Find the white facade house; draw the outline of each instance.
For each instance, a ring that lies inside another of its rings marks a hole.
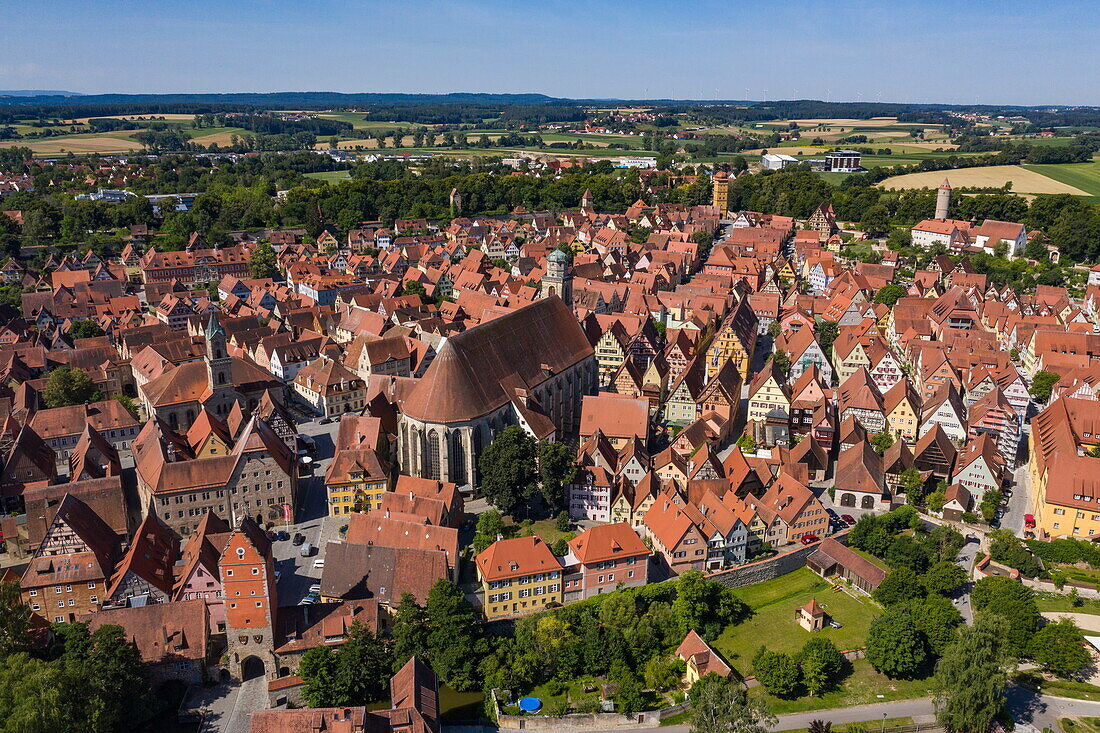
[[[766,153],[761,156],[761,163],[764,168],[770,170],[780,170],[789,165],[801,162],[796,158],[790,155],[782,154]]]
[[[618,159],[618,163],[617,167],[624,168],[631,168],[652,169],[656,168],[656,158],[646,157],[623,157]]]

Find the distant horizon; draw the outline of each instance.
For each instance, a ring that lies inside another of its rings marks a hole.
[[[1095,40],[1099,7],[1097,0],[1067,0],[1039,5],[1023,0],[1003,0],[998,4],[926,0],[795,0],[781,5],[760,0],[637,0],[633,3],[595,3],[578,0],[410,0],[406,2],[319,0],[309,4],[277,0],[251,2],[124,0],[106,4],[59,0],[9,0],[6,17],[25,32],[7,34],[0,87],[19,90],[60,88],[93,95],[123,89],[131,93],[221,93],[243,89],[419,90],[423,94],[458,89],[533,90],[555,97],[637,100],[765,100],[814,98],[851,101],[904,100],[910,104],[1045,106],[1100,106],[1100,87],[1088,69],[1100,68],[1100,53]]]
[[[518,91],[512,92],[463,90],[443,92],[405,91],[347,91],[312,89],[265,91],[219,91],[131,92],[127,91],[83,92],[71,90],[0,89],[0,99],[35,99],[40,97],[89,98],[113,96],[128,97],[198,97],[295,95],[300,94],[359,96],[373,95],[423,97],[471,96],[502,97],[541,97],[553,102],[646,104],[655,103],[678,104],[754,105],[808,102],[829,104],[900,105],[971,108],[975,107],[1032,109],[1037,108],[1100,108],[1100,104],[1043,102],[1037,103],[997,102],[968,103],[964,102],[848,99],[826,99],[814,96],[793,98],[761,99],[720,99],[655,97],[649,98],[614,97],[585,97],[557,96],[535,91]]]

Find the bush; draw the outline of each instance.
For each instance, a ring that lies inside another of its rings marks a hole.
[[[1037,556],[1047,563],[1074,564],[1082,561],[1093,567],[1100,567],[1100,551],[1092,543],[1071,539],[1059,539],[1054,541],[1029,540],[1025,541],[1026,546]]]
[[[568,714],[570,706],[568,702],[564,700],[552,700],[545,706],[544,711],[545,714],[552,717],[559,717]]]
[[[991,534],[993,540],[990,545],[990,554],[992,559],[997,562],[1013,568],[1028,577],[1037,577],[1042,570],[1038,560],[1020,540],[1007,530],[999,530]]]
[[[801,670],[795,659],[786,653],[769,651],[762,646],[753,660],[753,672],[757,679],[768,692],[778,697],[789,697],[793,695],[800,682],[801,676]]]

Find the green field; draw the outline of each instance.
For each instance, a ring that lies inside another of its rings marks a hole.
[[[350,179],[350,172],[347,170],[339,170],[335,171],[326,171],[307,173],[303,174],[307,177],[330,182],[345,180]]]
[[[1100,718],[1092,717],[1083,717],[1081,718],[1060,718],[1058,722],[1064,733],[1100,733]]]
[[[751,618],[737,625],[727,627],[715,643],[716,648],[743,674],[750,674],[751,658],[761,644],[774,651],[796,653],[812,635],[797,623],[796,610],[812,600],[816,600],[843,627],[839,629],[828,627],[816,633],[832,640],[840,650],[848,650],[863,646],[870,623],[880,612],[878,606],[868,598],[854,598],[846,593],[833,590],[833,586],[807,569],[803,568],[773,580],[736,589],[735,593],[754,611]]]
[[[1095,160],[1088,163],[1075,163],[1040,165],[1025,165],[1024,167],[1065,184],[1073,186],[1089,193],[1093,196],[1100,196],[1100,161]]]

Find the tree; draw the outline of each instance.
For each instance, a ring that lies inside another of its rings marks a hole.
[[[27,644],[27,633],[30,621],[30,608],[22,602],[20,592],[20,585],[17,581],[0,583],[0,659],[17,652],[25,649]]]
[[[402,296],[415,296],[426,297],[426,290],[424,285],[418,281],[410,280],[405,282],[400,294]]]
[[[68,334],[71,338],[76,339],[89,338],[103,336],[104,332],[97,322],[89,320],[81,320],[73,323],[70,327]]]
[[[572,527],[572,521],[567,511],[563,510],[558,513],[555,519],[555,528],[560,532],[569,532]]]
[[[149,686],[144,676],[144,665],[136,645],[121,626],[107,624],[89,633],[88,623],[59,624],[54,627],[60,639],[58,659],[52,664],[60,669],[60,685],[66,699],[64,705],[75,720],[80,720],[82,730],[107,732],[122,729],[124,721],[141,719],[147,709],[149,700]]]
[[[906,295],[906,290],[902,286],[892,283],[890,283],[881,287],[876,293],[873,303],[884,304],[892,308],[900,299]]]
[[[1053,387],[1059,380],[1062,377],[1056,373],[1044,370],[1039,370],[1033,378],[1029,391],[1032,397],[1039,403],[1046,403],[1050,398]]]
[[[249,267],[251,276],[258,279],[267,278],[276,278],[279,273],[275,252],[271,244],[265,241],[260,241],[253,250],[249,258]]]
[[[911,467],[903,470],[899,476],[899,485],[906,494],[908,498],[908,503],[911,505],[924,498],[924,491],[925,483],[919,470]]]
[[[799,661],[801,665],[803,683],[811,695],[819,696],[837,682],[844,668],[844,657],[829,638],[816,636],[808,640],[799,653]]]
[[[480,623],[472,607],[458,587],[444,579],[440,579],[430,589],[426,607],[428,626],[428,647],[432,668],[447,685],[458,691],[467,691],[476,687],[479,680],[477,670],[480,659],[484,656],[485,650],[480,638]]]
[[[771,361],[781,374],[785,375],[790,371],[791,361],[789,355],[782,350],[776,349],[769,357]]]
[[[404,593],[394,615],[391,637],[393,644],[394,671],[398,670],[413,656],[427,657],[429,628],[427,612],[417,603],[412,593]]]
[[[1076,674],[1090,662],[1090,657],[1085,648],[1085,640],[1080,630],[1070,618],[1063,618],[1057,622],[1049,623],[1037,632],[1031,641],[1030,656],[1046,670],[1061,677],[1068,678]]]
[[[743,453],[751,454],[755,454],[757,448],[755,440],[751,434],[746,433],[739,437],[735,444]]]
[[[765,701],[749,697],[734,681],[709,672],[694,684],[689,692],[691,703],[691,733],[766,733],[776,725],[778,719],[772,715]]]
[[[684,661],[675,656],[665,655],[652,656],[646,663],[644,671],[644,678],[647,688],[654,690],[667,690],[679,684],[683,677],[685,666]]]
[[[773,341],[778,339],[782,332],[782,324],[777,320],[773,320],[768,327],[768,332],[771,337]]]
[[[94,402],[102,399],[102,394],[84,371],[78,368],[67,366],[60,366],[51,371],[43,394],[47,406],[51,408],[82,404],[88,402]]]
[[[866,642],[866,658],[876,670],[892,678],[906,678],[915,676],[926,667],[929,657],[927,640],[919,631],[908,613],[900,609],[888,608],[883,614],[874,619],[868,631]]]
[[[490,509],[478,515],[476,530],[473,546],[475,553],[480,553],[504,534],[505,527],[501,513],[495,509]]]
[[[566,487],[573,482],[576,476],[577,468],[575,451],[570,448],[568,444],[561,442],[551,442],[543,441],[538,444],[538,462],[539,484],[543,501],[548,511],[552,512],[566,505]]]
[[[937,666],[934,683],[937,722],[947,729],[961,733],[985,733],[993,720],[1003,707],[1004,701],[1003,694],[1008,678],[1009,656],[1002,640],[1005,625],[1002,619],[978,616],[973,626],[962,628],[957,640],[950,646]]]
[[[299,667],[299,673],[303,680],[303,698],[313,707],[329,707],[371,704],[385,698],[388,691],[388,681],[393,669],[393,659],[388,645],[363,624],[355,622],[349,630],[344,642],[334,650],[324,646],[312,648],[304,655]]]
[[[839,326],[836,321],[822,320],[815,323],[815,333],[819,344],[826,355],[831,357],[832,351],[832,346],[839,334]]]
[[[894,444],[895,440],[893,434],[888,431],[883,431],[872,436],[870,441],[873,449],[881,455]]]
[[[680,636],[693,629],[706,638],[715,638],[726,625],[743,617],[747,613],[747,608],[728,587],[716,582],[705,579],[698,569],[689,569],[682,574],[676,584],[676,595],[672,605],[673,615],[677,622]]]
[[[926,638],[933,655],[940,657],[955,639],[957,629],[962,622],[962,615],[950,600],[941,596],[932,595],[926,597],[913,599],[901,605],[901,609],[907,611],[917,628]]]
[[[645,708],[645,700],[641,682],[636,675],[628,670],[618,680],[618,689],[614,697],[619,713],[625,715],[631,715]]]
[[[925,592],[918,575],[914,570],[908,567],[896,567],[890,571],[877,588],[872,592],[872,596],[881,603],[888,606],[904,602],[916,598],[924,597]]]
[[[966,572],[958,565],[951,561],[943,560],[932,565],[921,578],[922,583],[929,593],[944,596],[949,596],[961,585],[967,580]]]
[[[537,442],[519,426],[509,426],[498,433],[488,447],[483,451],[478,463],[481,476],[481,489],[487,500],[506,514],[513,514],[517,507],[531,497],[538,489],[539,470],[536,464]]]
[[[1005,636],[1008,652],[1014,656],[1021,657],[1027,653],[1032,636],[1038,628],[1041,618],[1032,591],[1017,580],[1001,576],[983,577],[975,583],[971,595],[971,601],[978,614],[994,614],[1002,617],[1009,623]]]
[[[769,693],[778,697],[792,697],[799,684],[802,673],[796,660],[786,653],[770,651],[762,646],[753,659],[753,672],[759,682]]]

